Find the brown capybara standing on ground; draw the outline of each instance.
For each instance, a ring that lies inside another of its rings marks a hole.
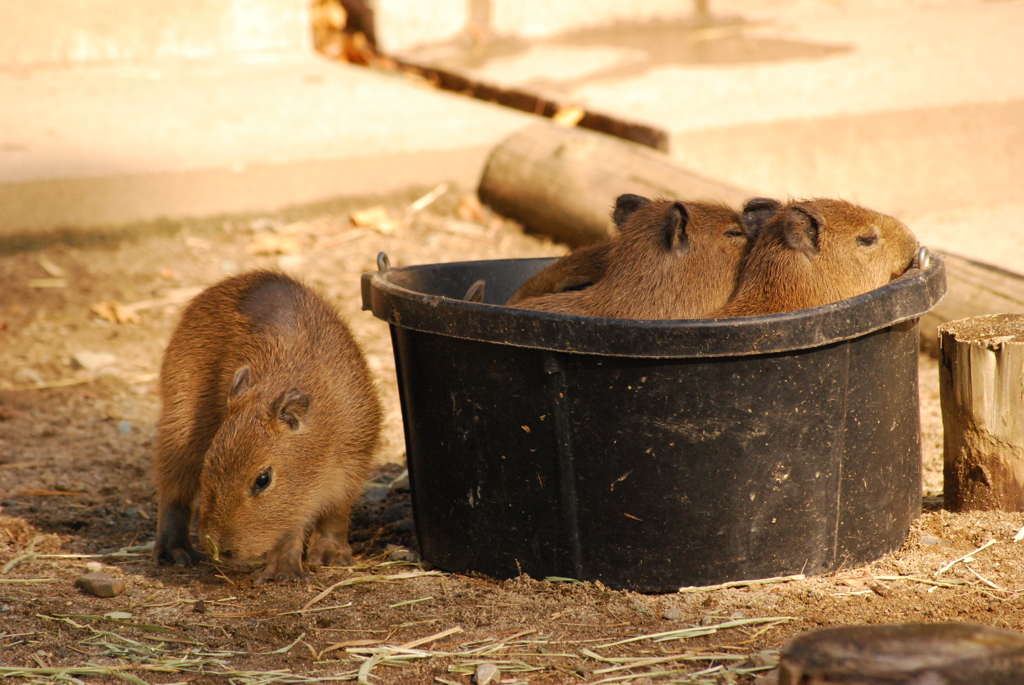
[[[765,222],[741,272],[735,295],[731,301],[715,313],[715,317],[735,317],[787,312],[828,304],[859,295],[882,286],[903,273],[911,265],[918,248],[918,241],[906,225],[891,217],[841,200],[816,199],[779,204],[775,214]]]
[[[159,384],[163,403],[153,468],[160,512],[154,556],[159,563],[193,563],[206,557],[189,542],[193,506],[198,503],[200,544],[218,558],[238,562],[265,561],[256,581],[301,577],[304,545],[306,562],[313,567],[352,560],[347,535],[351,508],[364,483],[380,432],[381,408],[367,365],[346,324],[323,298],[287,275],[269,271],[254,271],[226,279],[201,293],[187,306],[165,352]]]
[[[623,195],[617,199],[615,214],[622,217],[619,234],[611,240],[604,277],[584,290],[556,293],[523,300],[515,306],[523,309],[610,318],[648,319],[680,319],[705,317],[725,304],[734,290],[739,269],[754,233],[753,222],[747,225],[736,211],[723,205],[701,202],[685,202],[662,199],[650,200],[634,195]]]

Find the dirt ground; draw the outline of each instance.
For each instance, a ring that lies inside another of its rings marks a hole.
[[[452,575],[418,562],[407,486],[394,366],[387,326],[360,309],[359,275],[374,268],[377,251],[386,250],[393,265],[561,254],[565,249],[460,202],[465,195],[452,189],[427,208],[409,216],[407,206],[429,188],[397,195],[338,202],[276,215],[181,223],[160,222],[87,240],[81,237],[42,245],[0,244],[0,672],[25,681],[252,683],[354,680],[383,683],[468,683],[481,662],[497,665],[502,683],[694,682],[726,683],[770,682],[777,651],[795,634],[824,626],[909,621],[966,621],[1024,630],[1024,543],[1013,541],[1024,515],[1003,513],[952,514],[941,507],[941,430],[935,362],[923,357],[920,365],[926,504],[902,549],[873,563],[822,577],[657,595],[610,591],[599,584]],[[149,557],[157,514],[148,473],[159,406],[155,385],[162,351],[187,297],[226,276],[253,267],[282,267],[320,288],[349,319],[376,375],[388,412],[380,463],[354,514],[352,539],[358,565],[317,571],[305,582],[255,586],[246,574],[209,566],[186,569],[154,566]],[[74,587],[76,577],[98,568],[124,581],[125,591],[112,598],[97,598]],[[353,227],[350,212],[385,203],[392,218]],[[965,561],[946,566],[992,540],[996,542]]]

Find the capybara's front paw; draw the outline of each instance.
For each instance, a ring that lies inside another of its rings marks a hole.
[[[178,565],[191,566],[210,560],[207,555],[197,550],[189,543],[174,545],[163,545],[158,541],[154,548],[154,560],[161,565]]]
[[[278,569],[270,569],[269,566],[254,574],[253,580],[256,585],[261,585],[269,581],[299,581],[307,579],[309,575],[302,571],[301,565],[298,570],[283,571]]]
[[[268,581],[303,580],[309,576],[302,570],[301,557],[301,547],[297,550],[290,549],[285,552],[275,550],[267,554],[265,567],[254,574],[254,582],[259,585]]]
[[[158,564],[165,565],[179,564],[189,566],[210,560],[208,556],[193,547],[189,534],[189,525],[192,514],[191,506],[179,502],[172,501],[167,503],[161,502],[158,519],[158,530],[154,545],[153,558]]]
[[[188,566],[195,565],[204,562],[209,561],[209,557],[205,554],[190,547],[186,549],[178,548],[171,550],[171,555],[173,559],[173,563]]]
[[[346,541],[338,539],[332,535],[320,534],[312,540],[306,554],[307,564],[312,567],[331,566],[350,566],[353,562],[351,547]]]

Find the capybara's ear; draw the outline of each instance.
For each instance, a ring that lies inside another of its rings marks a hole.
[[[809,255],[817,255],[820,250],[820,243],[821,237],[825,230],[825,219],[814,207],[804,204],[793,204],[786,209],[786,214],[783,220],[783,236],[786,243],[791,249],[797,250]]]
[[[299,430],[302,426],[309,407],[310,399],[308,395],[293,388],[282,393],[274,402],[271,409],[273,416],[293,431]]]
[[[251,370],[249,365],[243,365],[235,374],[229,392],[228,399],[234,399],[240,397],[246,393],[251,386]]]
[[[663,229],[665,242],[667,249],[682,252],[688,251],[689,247],[687,228],[690,218],[688,208],[681,202],[676,201],[668,208],[664,222]]]
[[[747,201],[744,206],[741,218],[742,225],[747,238],[752,241],[757,237],[766,222],[778,212],[783,206],[781,202],[775,199],[758,197]]]
[[[634,194],[624,194],[617,197],[612,216],[614,223],[621,228],[626,219],[634,212],[650,203],[650,199]]]

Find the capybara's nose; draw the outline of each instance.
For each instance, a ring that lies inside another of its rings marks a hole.
[[[228,549],[226,550],[222,550],[218,553],[220,557],[226,560],[230,560],[233,558],[233,554],[232,550]]]

